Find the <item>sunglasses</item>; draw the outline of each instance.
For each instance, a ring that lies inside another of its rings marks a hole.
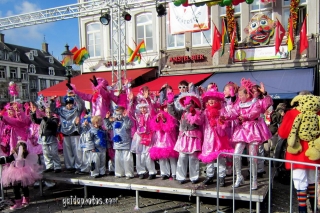
[[[188,87],[186,86],[180,86],[177,88],[182,89],[184,89]]]

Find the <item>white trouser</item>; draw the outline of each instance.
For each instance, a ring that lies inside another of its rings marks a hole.
[[[257,162],[258,165],[256,166],[258,167],[257,172],[259,173],[263,173],[265,171],[264,164],[264,160],[262,159],[258,159]],[[265,155],[264,144],[260,144],[258,148],[258,156],[261,157],[265,157]]]
[[[115,170],[115,160],[113,159],[109,159],[108,164],[108,171],[110,172],[114,172]]]
[[[115,150],[115,160],[114,158],[115,166],[115,176],[121,176],[134,177],[134,171],[133,156],[130,150],[124,150],[118,149],[120,150]]]
[[[90,157],[90,162],[94,162],[95,166],[95,168],[91,172],[91,176],[105,175],[106,169],[106,153],[105,151],[101,152],[92,152],[91,150]],[[91,163],[90,164],[91,166]]]
[[[168,159],[159,159],[160,168],[160,172],[162,176],[163,175],[170,177],[170,170],[172,175],[176,175],[177,161],[177,159],[175,158],[170,158]]]
[[[219,159],[219,163],[218,168],[219,166],[219,172],[218,176],[221,177],[225,177],[226,175],[226,158],[224,157],[220,157]],[[206,176],[209,177],[214,177],[214,173],[215,169],[214,165],[214,161],[206,165]]]
[[[71,169],[75,168],[76,169],[80,169],[82,160],[82,153],[79,148],[79,140],[80,136],[64,136],[63,145],[63,149],[64,161],[66,169]]]
[[[91,151],[89,150],[87,151],[83,151],[82,154],[82,162],[80,168],[81,172],[84,172],[89,173],[90,171],[91,162],[90,161]]]
[[[56,142],[52,142],[54,143],[46,144],[42,144],[42,148],[43,152],[44,161],[46,169],[61,169],[61,164],[60,159],[58,153],[58,143]]]
[[[182,153],[180,151],[177,164],[176,179],[179,181],[184,180],[186,179],[188,166],[189,164],[189,176],[191,181],[195,181],[198,180],[199,176],[199,161],[197,157],[197,153],[188,154]]]
[[[234,158],[234,162],[237,178],[241,176],[242,176],[241,171],[241,156],[235,156]],[[251,173],[253,180],[257,180],[257,158],[253,158],[251,162],[252,162],[252,169]],[[252,156],[257,156],[258,149],[258,145],[254,143],[250,143],[249,146],[249,152],[248,154]],[[241,142],[236,144],[234,152],[236,154],[242,154],[244,149],[245,148],[247,144],[243,142],[242,144]]]
[[[144,174],[147,172],[146,169],[148,170],[150,176],[156,174],[155,165],[154,161],[150,158],[150,154],[147,152],[144,153],[138,154],[137,152],[136,157],[136,168],[137,172],[139,175]]]
[[[315,179],[315,174],[316,170],[306,169],[294,169],[293,172],[293,178],[294,186],[296,190],[307,190],[307,188],[309,184],[313,184],[316,182]]]

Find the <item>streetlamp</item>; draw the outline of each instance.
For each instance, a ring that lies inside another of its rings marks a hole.
[[[72,73],[73,57],[73,53],[69,51],[69,46],[67,43],[65,46],[65,51],[62,53],[61,53],[63,60],[63,65],[66,69],[66,75],[64,75],[68,78],[68,82],[70,85],[71,81]]]

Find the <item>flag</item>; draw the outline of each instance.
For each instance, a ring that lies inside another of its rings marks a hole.
[[[235,45],[236,33],[236,28],[234,28],[232,35],[230,46],[230,58],[233,58],[234,56]]]
[[[84,47],[80,49],[75,52],[73,56],[74,64],[81,65],[82,65],[85,60],[90,57],[90,56],[86,48]]]
[[[278,19],[277,20],[276,28],[275,39],[275,53],[276,55],[279,51],[280,53],[280,47],[284,36],[286,31],[285,30],[284,28]]]
[[[304,50],[308,48],[308,42],[307,33],[306,20],[306,16],[305,18],[301,28],[300,35],[300,54],[302,54]]]
[[[221,40],[222,44],[222,49],[221,56],[224,54],[225,46],[226,43],[228,43],[228,38],[225,22],[223,17],[222,20],[222,42]]]
[[[212,58],[216,52],[220,49],[221,45],[221,35],[216,26],[214,24],[214,31],[212,43]]]
[[[136,56],[140,57],[141,59],[141,54],[139,53],[147,51],[146,50],[145,44],[143,39],[136,48],[135,50],[129,58],[128,61],[128,63],[133,62]]]
[[[78,49],[76,46],[74,47],[69,51],[74,54],[75,54],[76,51],[77,53]]]
[[[139,65],[141,61],[141,54],[140,53],[136,53],[138,54],[134,57],[133,62],[136,61],[138,61]],[[127,45],[128,53],[129,57],[131,57],[134,51]]]
[[[289,27],[288,42],[287,40],[288,48],[289,53],[292,49],[293,50],[294,43],[293,30],[293,21],[291,16],[290,19]]]

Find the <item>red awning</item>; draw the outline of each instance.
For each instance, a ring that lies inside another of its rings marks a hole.
[[[78,90],[85,93],[90,94],[92,93],[92,84],[90,80],[88,79],[92,79],[92,78],[94,74],[97,78],[98,77],[106,79],[111,85],[112,79],[112,74],[111,70],[106,72],[99,72],[85,73],[81,75],[75,77],[71,79],[71,83],[75,85],[77,90]],[[51,87],[38,92],[39,96],[41,94],[44,96],[62,96],[66,95],[67,91],[67,87],[66,86],[67,80],[64,81]],[[132,79],[133,80],[149,72],[155,68],[145,68],[141,69],[127,70],[126,75],[128,79]]]
[[[180,81],[185,80],[188,82],[191,82],[195,84],[207,78],[212,75],[212,73],[210,74],[196,74],[186,75],[168,76],[164,76],[144,84],[140,86],[133,89],[134,94],[137,94],[142,86],[147,86],[151,92],[158,92],[164,84],[167,84],[173,87],[173,91],[175,94],[179,93],[179,88],[178,90],[179,83]]]

